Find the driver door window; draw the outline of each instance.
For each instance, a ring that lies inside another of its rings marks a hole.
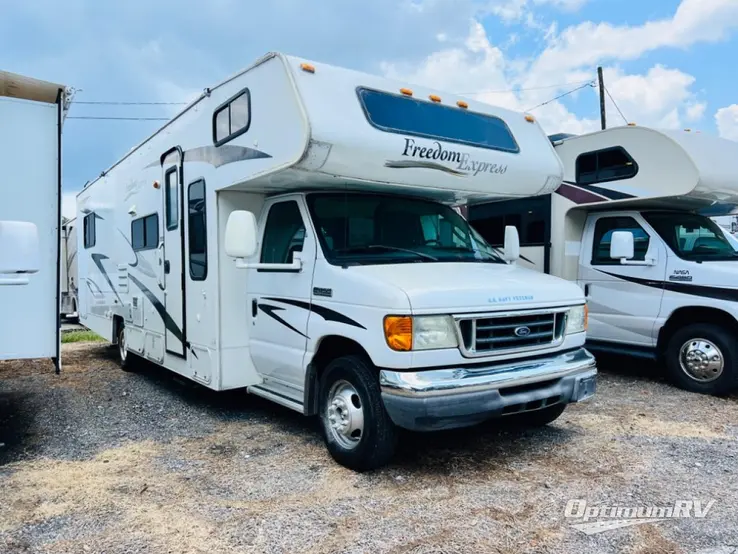
[[[293,252],[302,252],[305,236],[305,227],[299,207],[296,201],[285,201],[273,205],[270,210],[266,221],[262,245],[260,263],[267,263],[288,264],[292,262]]]
[[[643,261],[649,248],[650,238],[648,234],[637,222],[633,217],[625,217],[610,217],[598,219],[595,226],[592,257],[592,265],[620,265],[620,261],[610,258],[610,246],[613,232],[618,231],[628,231],[632,233],[634,237],[634,261]]]

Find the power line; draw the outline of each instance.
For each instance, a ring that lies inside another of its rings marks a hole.
[[[585,83],[590,83],[591,79],[586,81],[575,81],[571,82],[539,86],[535,87],[517,88],[494,90],[491,89],[466,92],[458,92],[453,94],[464,95],[468,95],[486,93],[502,93],[522,91],[538,90],[563,87]]]
[[[100,105],[125,105],[129,106],[140,105],[186,105],[186,102],[149,102],[127,101],[74,101],[73,104]]]
[[[72,119],[95,120],[116,120],[139,121],[169,121],[171,118],[145,117],[119,117],[97,116],[69,116],[65,119]]]
[[[588,86],[594,87],[594,81],[589,81],[584,84],[576,88],[550,99],[531,108],[524,111],[528,112],[548,104],[554,101],[564,97],[584,88]]]
[[[607,88],[608,87],[603,87],[605,92],[612,102],[623,119],[627,125],[628,121]]]

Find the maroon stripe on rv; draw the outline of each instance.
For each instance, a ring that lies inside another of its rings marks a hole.
[[[596,202],[600,202],[607,199],[607,198],[567,184],[561,184],[559,188],[555,192],[563,196],[576,204],[583,204]]]

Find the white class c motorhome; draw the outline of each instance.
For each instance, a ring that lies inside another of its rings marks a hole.
[[[524,265],[579,283],[586,295],[590,318],[587,347],[595,352],[621,353],[664,361],[673,382],[690,391],[723,395],[738,386],[738,255],[735,244],[709,216],[720,217],[734,210],[738,201],[738,142],[686,131],[663,131],[630,125],[579,136],[564,135],[550,137],[566,169],[562,185],[551,195],[469,207],[469,218],[473,226],[493,245],[499,241],[501,225],[517,225],[521,230],[521,255],[527,259]]]
[[[271,53],[247,69],[211,89],[78,194],[78,221],[82,222],[78,255],[80,321],[118,345],[124,368],[140,356],[215,390],[241,388],[307,415],[319,415],[328,449],[337,462],[358,470],[381,466],[392,457],[398,429],[432,430],[471,425],[496,416],[517,414],[533,424],[545,424],[559,417],[567,404],[587,399],[595,392],[596,366],[585,348],[586,304],[579,286],[515,266],[517,233],[509,228],[505,253],[490,248],[450,206],[466,200],[545,194],[559,187],[563,169],[548,138],[532,117],[422,88],[410,90],[388,79]]]
[[[60,284],[61,156],[63,123],[69,104],[69,94],[65,86],[7,72],[0,71],[0,185],[3,197],[0,207],[0,309],[3,315],[0,319],[0,359],[52,358],[58,372],[60,368],[60,333],[59,328]]]

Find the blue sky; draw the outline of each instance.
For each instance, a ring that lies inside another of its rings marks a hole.
[[[606,86],[627,120],[643,125],[696,129],[738,140],[738,74],[733,70],[738,52],[738,0],[376,0],[367,3],[344,0],[271,0],[264,2],[241,0],[132,0],[121,2],[35,0],[23,3],[12,0],[0,0],[0,68],[76,87],[76,101],[186,102],[208,86],[243,68],[268,51],[275,50],[466,94],[487,102],[534,113],[548,132],[585,132],[599,127],[597,89],[587,86],[560,99],[535,107],[596,78],[596,66],[604,66]],[[155,121],[116,121],[68,119],[64,130],[64,214],[74,213],[73,196],[80,188],[162,124]],[[107,106],[74,104],[69,116],[171,117],[181,106]],[[608,124],[625,122],[608,98]]]

